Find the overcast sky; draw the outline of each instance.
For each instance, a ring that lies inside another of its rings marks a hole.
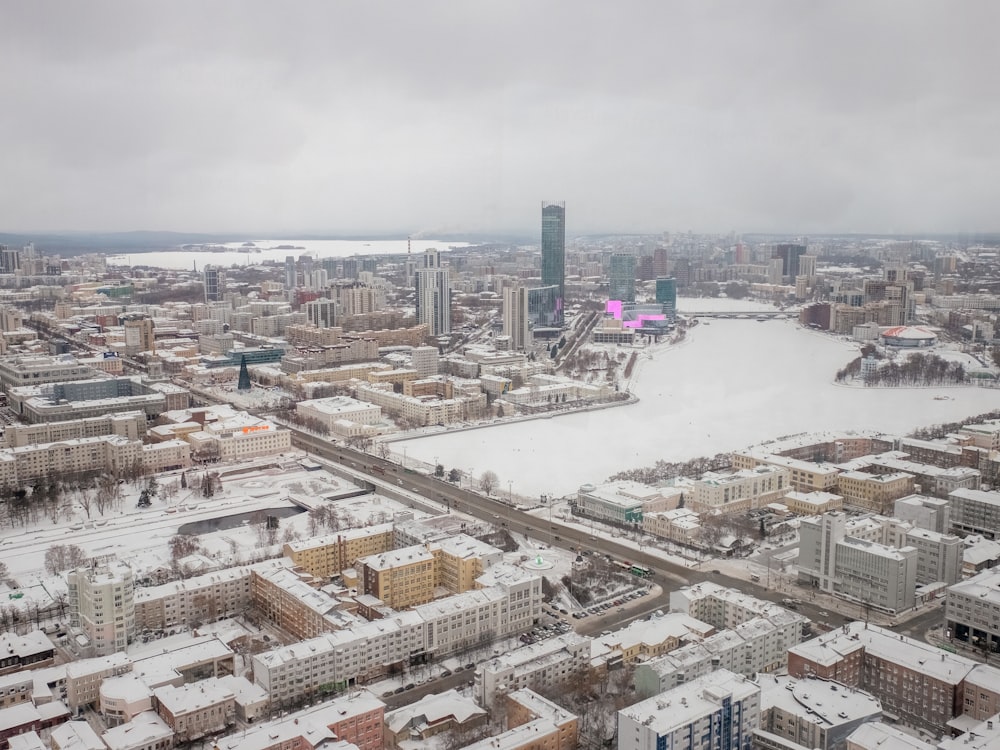
[[[1000,65],[995,58],[1000,2],[764,2],[473,1],[421,2],[123,2],[9,2],[0,7],[0,231],[136,229],[287,234],[295,232],[539,232],[541,200],[566,200],[568,232],[875,232],[987,231],[1000,229]]]

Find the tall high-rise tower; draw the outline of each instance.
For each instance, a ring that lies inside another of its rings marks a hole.
[[[662,277],[656,279],[656,302],[662,305],[663,312],[670,320],[674,320],[676,316],[676,306],[677,292],[676,280],[672,277]]]
[[[286,256],[285,263],[285,289],[290,293],[294,291],[297,286],[297,271],[296,262],[294,256]]]
[[[521,284],[503,289],[503,335],[510,337],[512,350],[524,350],[531,340],[531,335],[529,325],[529,290]]]
[[[542,286],[558,286],[558,321],[561,325],[563,320],[565,300],[565,203],[542,202],[542,227],[541,240],[542,262]]]
[[[209,264],[205,266],[203,273],[203,279],[205,298],[205,302],[214,302],[223,300],[225,291],[225,270],[221,267]]]
[[[611,254],[609,265],[609,299],[627,302],[635,302],[635,257],[627,254]]]
[[[795,276],[800,275],[800,258],[807,252],[807,247],[804,245],[788,243],[781,243],[776,245],[772,254],[772,259],[782,259],[782,276],[794,278]]]
[[[440,266],[440,257],[438,251],[433,249],[425,252],[423,266],[415,272],[416,288],[416,322],[428,325],[430,335],[435,336],[450,333],[450,289],[448,269]]]

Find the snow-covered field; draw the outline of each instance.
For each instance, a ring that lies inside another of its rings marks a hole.
[[[463,432],[449,432],[394,444],[394,449],[427,462],[439,461],[448,469],[455,467],[479,477],[486,469],[496,472],[504,489],[509,481],[520,495],[567,495],[585,483],[599,483],[623,469],[653,465],[657,460],[678,461],[739,449],[768,439],[805,432],[867,430],[904,435],[921,426],[955,421],[1000,407],[1000,390],[966,387],[903,389],[863,389],[838,386],[832,382],[837,371],[858,354],[858,344],[800,328],[794,320],[717,319],[695,327],[680,346],[656,347],[651,359],[641,355],[631,389],[640,402],[629,406],[569,414]]]
[[[150,508],[137,509],[136,500],[145,483],[123,485],[124,501],[120,510],[106,510],[103,516],[92,508],[90,520],[81,506],[70,505],[55,525],[47,517],[27,527],[0,530],[0,555],[24,600],[48,606],[54,593],[66,588],[62,578],[45,573],[45,554],[53,544],[79,545],[87,556],[113,555],[130,563],[140,578],[170,564],[169,542],[183,525],[238,515],[232,527],[197,535],[201,556],[223,568],[275,555],[284,541],[312,536],[308,513],[299,513],[282,519],[273,546],[252,519],[255,514],[273,509],[288,510],[296,507],[291,497],[311,504],[358,490],[352,483],[323,471],[306,471],[290,453],[277,464],[263,462],[213,467],[213,471],[225,472],[245,468],[242,473],[223,477],[222,491],[206,500],[198,489],[180,489],[167,500],[162,489]],[[342,528],[370,525],[391,520],[394,513],[405,510],[419,517],[423,514],[399,502],[376,494],[336,500],[328,504],[335,506]],[[180,473],[157,476],[160,487],[179,482]],[[189,479],[199,473],[188,470]],[[6,590],[0,583],[0,596]]]

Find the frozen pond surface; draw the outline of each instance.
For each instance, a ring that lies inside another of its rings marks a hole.
[[[497,473],[503,492],[511,481],[515,492],[527,495],[552,494],[562,497],[586,482],[599,483],[623,469],[653,465],[657,460],[677,461],[729,451],[786,435],[827,430],[873,430],[903,435],[920,426],[954,421],[1000,407],[1000,390],[976,388],[867,389],[834,385],[835,372],[858,354],[856,344],[800,328],[794,320],[767,321],[720,319],[696,327],[681,346],[659,349],[651,360],[642,355],[631,388],[641,401],[628,406],[439,435],[393,444],[395,452],[405,445],[408,456],[481,475],[488,468]],[[682,299],[682,310],[725,309],[715,299],[697,308]],[[732,303],[737,310],[762,309],[755,304]],[[937,395],[949,396],[948,400],[934,400]]]

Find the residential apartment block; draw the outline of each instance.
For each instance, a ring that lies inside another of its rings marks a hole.
[[[653,748],[690,748],[694,750],[709,750],[720,747],[747,749],[753,745],[753,732],[761,725],[760,688],[749,679],[724,669],[720,669],[682,686],[639,702],[618,712],[618,750],[649,750]]]
[[[124,651],[135,637],[134,579],[131,567],[125,563],[113,560],[105,562],[95,562],[91,565],[71,571],[66,575],[69,592],[70,621],[73,626],[81,628],[90,642],[80,648],[85,655],[102,656]]]
[[[394,546],[393,523],[351,529],[305,540],[285,543],[283,547],[283,554],[287,557],[298,567],[317,577],[325,580],[340,574],[344,569],[352,567],[357,559],[390,551]]]
[[[403,665],[457,652],[492,639],[522,632],[531,627],[541,614],[541,578],[519,568],[499,564],[488,571],[481,580],[485,588],[452,596],[392,616],[366,623],[356,621],[349,627],[253,656],[254,680],[268,691],[273,705],[284,706],[310,696],[322,694],[332,686],[350,686],[374,680]]]
[[[1000,569],[989,569],[949,587],[945,603],[945,615],[947,634],[952,638],[993,653],[1000,652]]]
[[[797,679],[789,676],[759,675],[755,680],[761,689],[761,721],[755,737],[755,746],[764,750],[787,750],[790,746],[822,750],[840,750],[846,746],[847,737],[865,722],[879,722],[882,717],[881,703],[873,696],[863,691],[815,678]]]
[[[570,683],[578,679],[591,665],[591,638],[570,632],[562,635],[518,648],[497,656],[477,666],[474,679],[473,693],[480,705],[491,706],[501,689],[512,691],[527,688],[537,690]]]
[[[895,500],[914,493],[914,477],[909,474],[898,472],[878,475],[857,471],[842,471],[837,478],[837,493],[843,497],[845,508],[884,515],[891,513]]]
[[[838,476],[841,470],[833,465],[808,461],[758,450],[749,450],[732,453],[732,461],[734,469],[752,469],[760,465],[768,465],[781,467],[790,471],[789,482],[793,490],[806,493],[816,491],[836,493]]]
[[[794,677],[813,676],[837,681],[849,687],[865,690],[881,701],[885,716],[905,725],[938,733],[949,720],[963,712],[964,681],[977,663],[971,660],[867,623],[856,621],[790,648],[788,656],[788,673]]]
[[[707,472],[698,479],[691,482],[690,491],[686,496],[685,507],[700,513],[708,512],[739,513],[758,508],[775,501],[785,495],[790,485],[791,471],[785,467],[762,464],[750,469],[740,469],[729,473]]]
[[[959,489],[948,494],[951,511],[951,524],[957,532],[965,534],[979,534],[989,539],[997,539],[1000,532],[1000,492],[979,490]]]

